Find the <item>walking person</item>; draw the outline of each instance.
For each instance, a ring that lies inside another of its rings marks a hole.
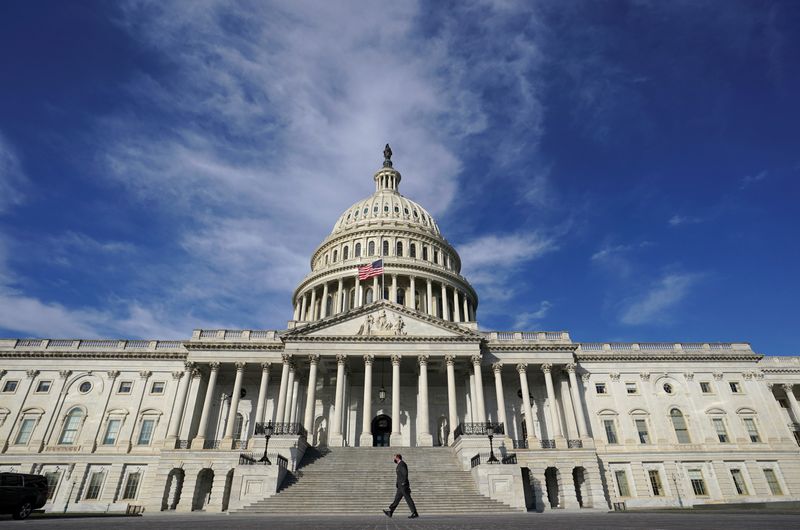
[[[396,483],[397,490],[394,500],[388,510],[383,510],[383,513],[391,518],[400,501],[404,497],[411,512],[410,519],[419,517],[414,501],[411,496],[410,484],[408,478],[408,468],[406,464],[399,453],[394,456],[394,463],[397,464],[396,471],[397,476]]]

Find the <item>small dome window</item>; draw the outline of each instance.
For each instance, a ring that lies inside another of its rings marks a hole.
[[[414,215],[414,217],[418,217],[419,216],[417,211],[415,209],[413,213]]]
[[[396,204],[394,207],[394,211],[395,213],[399,213],[399,208]]]
[[[351,219],[351,215],[353,214],[348,213],[347,219],[348,221]]]
[[[356,219],[359,215],[359,211],[357,210],[355,210],[353,214],[353,215]]]
[[[368,209],[366,206],[363,210],[363,214],[366,215],[367,215],[369,210]]]
[[[672,394],[673,392],[673,388],[671,384],[669,383],[664,383],[663,388],[666,394]]]
[[[346,245],[343,249],[343,260],[345,260],[349,259],[349,247],[347,246]]]
[[[405,215],[409,215],[409,212],[408,208],[404,208],[404,211]]]
[[[85,394],[86,393],[90,392],[92,388],[92,384],[88,381],[85,381],[80,384],[79,389],[80,392]]]
[[[368,256],[372,256],[375,255],[375,242],[373,241],[369,241],[368,246]]]
[[[389,207],[387,203],[385,206],[384,204],[384,212],[389,212]]]
[[[357,243],[355,244],[354,253],[354,257],[360,257],[361,255],[361,250],[362,248],[361,243]]]

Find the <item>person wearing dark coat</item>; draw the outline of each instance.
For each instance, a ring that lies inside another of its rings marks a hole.
[[[410,518],[417,518],[419,515],[411,495],[410,483],[408,477],[408,469],[407,465],[402,459],[401,454],[396,454],[393,461],[397,464],[396,471],[397,478],[396,483],[397,490],[394,500],[388,510],[382,510],[386,516],[392,517],[393,513],[397,507],[401,499],[404,498],[411,512]]]

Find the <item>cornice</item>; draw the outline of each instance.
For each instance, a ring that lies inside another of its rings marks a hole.
[[[47,351],[25,350],[4,351],[0,349],[0,358],[27,358],[50,359],[118,359],[122,360],[139,359],[152,359],[181,360],[187,357],[188,351],[182,352],[151,351],[133,352],[103,351]]]
[[[593,352],[584,352],[578,351],[574,354],[579,362],[585,362],[589,361],[596,362],[637,361],[674,361],[693,362],[716,361],[748,361],[757,362],[764,356],[762,355],[750,352],[736,353],[731,352],[725,353],[711,353],[705,352],[701,353],[661,352],[615,352],[611,353]]]
[[[579,345],[575,344],[560,344],[556,343],[552,344],[535,343],[521,344],[506,344],[495,342],[486,342],[486,348],[490,353],[495,352],[503,352],[512,351],[516,352],[533,351],[544,351],[551,352],[558,351],[570,353],[574,353]]]
[[[407,343],[428,343],[432,342],[441,343],[457,343],[480,344],[481,338],[465,337],[417,336],[314,336],[301,336],[299,337],[288,337],[284,340],[287,344],[291,343],[314,342],[333,342],[337,343],[346,342],[362,342],[373,343],[377,342],[392,343],[402,342]]]
[[[270,344],[226,341],[226,342],[203,341],[201,342],[188,342],[184,343],[185,347],[191,351],[214,350],[235,350],[258,351],[281,351],[285,348],[283,342]]]

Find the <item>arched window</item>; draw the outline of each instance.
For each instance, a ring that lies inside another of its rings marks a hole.
[[[405,289],[402,289],[398,288],[397,295],[397,303],[403,306],[405,306]]]
[[[332,261],[335,263],[337,261],[338,257],[338,250],[334,250],[333,253]]]
[[[691,443],[691,441],[685,419],[681,411],[675,408],[670,411],[670,416],[678,443],[685,444]]]
[[[333,313],[333,297],[329,295],[327,299],[326,300],[326,315],[330,317]]]
[[[424,260],[428,260],[428,248],[427,246],[423,246],[422,249],[422,259]]]
[[[77,408],[73,408],[68,414],[65,420],[59,440],[59,445],[73,445],[77,438],[78,433],[83,417],[83,413],[81,409]]]
[[[347,246],[346,245],[343,249],[343,260],[345,260],[349,259],[349,247]]]
[[[388,256],[389,254],[389,249],[390,247],[389,242],[388,240],[384,240],[382,246],[383,256]]]
[[[373,300],[373,291],[371,288],[366,290],[366,295],[365,304],[368,304],[372,302]]]
[[[403,245],[401,241],[398,241],[396,244],[396,255],[402,257],[403,253]]]
[[[354,256],[357,257],[361,257],[361,243],[356,243],[354,252]]]
[[[437,264],[439,264],[439,254],[438,249],[434,249],[433,254],[433,262]]]
[[[374,241],[370,241],[368,244],[368,251],[367,255],[370,256],[374,256],[375,252],[375,243]]]
[[[242,431],[244,420],[243,415],[237,412],[234,425],[234,432],[233,436],[234,440],[242,440]]]
[[[409,250],[410,254],[409,254],[411,258],[416,258],[416,246],[414,243],[410,243]]]
[[[326,253],[324,261],[326,266],[328,263],[328,256]]]

